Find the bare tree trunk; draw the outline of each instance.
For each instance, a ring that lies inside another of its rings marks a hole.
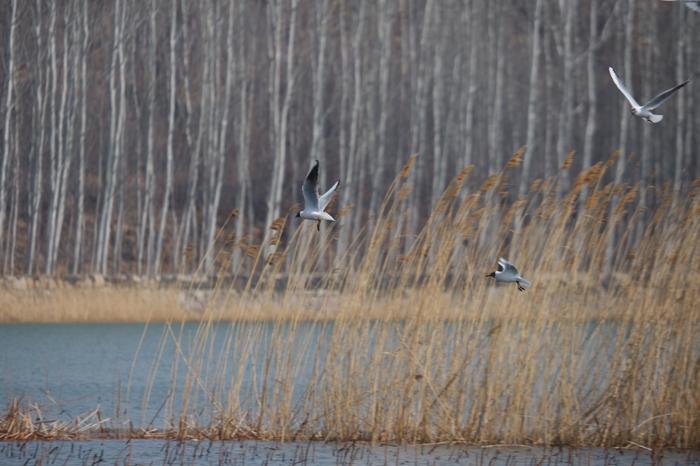
[[[14,78],[15,70],[14,59],[15,57],[14,46],[17,22],[17,0],[12,0],[12,16],[10,25],[9,42],[9,55],[7,67],[7,82],[4,115],[5,115],[3,127],[3,145],[2,160],[0,163],[0,245],[3,242],[5,227],[4,228],[8,186],[6,186],[7,173],[11,150],[11,143],[10,139],[12,118],[14,111],[13,107],[14,91]]]
[[[433,167],[432,188],[431,205],[435,205],[446,186],[447,170],[444,138],[445,134],[444,106],[445,86],[444,57],[447,53],[447,27],[440,27],[443,18],[439,9],[433,17],[434,24],[433,29],[436,35],[434,47],[435,62],[433,68],[432,107],[433,119]]]
[[[28,251],[25,271],[28,275],[34,273],[37,241],[40,220],[42,213],[40,209],[43,190],[43,154],[46,136],[45,116],[48,103],[49,79],[47,79],[43,63],[46,57],[43,42],[43,36],[41,6],[40,0],[37,0],[36,6],[37,12],[37,23],[35,27],[35,32],[38,50],[36,65],[37,69],[36,104],[32,124],[39,130],[38,144],[33,143],[36,139],[32,138],[32,164],[33,178],[29,210],[30,226]]]
[[[233,22],[235,18],[233,1],[229,6],[228,16],[229,20],[226,35],[226,43],[227,57],[223,101],[219,103],[219,108],[223,107],[218,135],[218,147],[215,147],[215,159],[210,165],[210,171],[209,175],[211,196],[208,208],[207,249],[207,272],[211,273],[213,269],[213,259],[215,255],[214,247],[215,237],[217,230],[217,216],[222,187],[227,138],[230,103],[233,82],[236,72],[235,66],[234,29]]]
[[[55,273],[61,237],[63,229],[67,183],[73,158],[73,137],[75,122],[75,86],[68,83],[74,83],[73,72],[69,73],[71,53],[74,55],[71,70],[77,69],[75,46],[75,28],[70,28],[74,38],[69,45],[69,30],[63,30],[63,48],[61,78],[61,96],[58,119],[57,152],[55,168],[55,180],[52,178],[52,192],[50,213],[50,227],[48,239],[49,243],[45,273],[49,275]],[[74,12],[71,4],[65,17],[70,17]],[[72,90],[69,108],[68,106],[68,91]],[[67,121],[67,131],[63,130]]]
[[[534,18],[532,38],[532,46],[530,70],[529,90],[527,122],[526,145],[526,149],[524,154],[523,165],[518,192],[519,197],[523,197],[526,195],[530,179],[530,170],[535,151],[536,133],[537,129],[540,93],[540,85],[539,80],[541,48],[540,35],[540,30],[542,19],[542,0],[536,0]],[[523,214],[523,210],[521,209],[515,214],[514,223],[514,241],[511,242],[511,256],[517,250],[520,232],[522,228]]]
[[[124,219],[125,197],[124,190],[124,183],[122,182],[119,187],[119,190],[117,195],[118,201],[117,221],[115,231],[115,245],[114,249],[111,274],[115,275],[120,272],[123,251],[123,247],[122,240],[123,242]],[[123,162],[119,169],[122,170]],[[119,177],[123,179],[123,176]]]
[[[614,182],[617,186],[621,183],[625,173],[628,147],[628,132],[630,116],[627,102],[623,102],[619,138],[619,156],[616,167]],[[632,65],[633,34],[634,14],[635,2],[627,2],[627,14],[625,20],[624,71],[629,86],[631,87]],[[612,272],[614,255],[614,248],[616,240],[616,230],[614,224],[610,228],[610,232],[607,243],[603,267],[603,277],[607,280]],[[616,195],[612,199],[611,208],[614,212],[618,202],[618,196]]]
[[[8,247],[6,251],[6,262],[5,273],[12,275],[15,273],[15,262],[17,239],[17,226],[20,207],[19,204],[21,195],[20,188],[20,172],[21,166],[17,156],[17,150],[12,151],[15,156],[13,179],[13,191],[10,215],[10,239]],[[15,125],[14,141],[19,141],[18,137],[19,125]]]
[[[630,117],[627,101],[622,104],[619,141],[620,155],[617,163],[615,175],[615,183],[619,185],[625,173],[628,145],[628,132]],[[625,40],[624,63],[624,72],[629,86],[632,87],[631,78],[633,74],[632,64],[633,36],[634,16],[635,2],[627,2],[627,15],[625,19]]]
[[[362,0],[359,11],[357,24],[351,43],[346,41],[345,46],[341,45],[342,50],[348,55],[345,59],[347,70],[343,67],[343,88],[348,101],[350,93],[353,97],[351,107],[349,111],[349,132],[346,144],[341,138],[341,170],[343,178],[343,187],[340,191],[341,205],[346,206],[355,198],[356,188],[355,174],[358,168],[358,150],[360,118],[362,105],[361,97],[363,85],[362,54],[362,45],[361,40],[364,35],[364,28],[367,2]],[[338,252],[344,252],[349,244],[351,234],[354,230],[354,225],[359,222],[361,212],[355,208],[351,213],[351,217],[340,231],[340,237],[338,243]],[[350,89],[350,64],[348,47],[352,54],[353,90]],[[341,24],[341,43],[344,38],[343,34],[345,30]],[[345,15],[340,12],[342,22]],[[343,156],[343,147],[345,147],[345,156]],[[344,160],[348,160],[343,168]]]
[[[147,138],[146,166],[144,198],[139,227],[139,236],[141,240],[137,247],[138,266],[137,271],[141,274],[145,247],[146,273],[149,277],[153,274],[155,235],[154,217],[155,213],[154,207],[155,185],[154,159],[155,119],[156,70],[157,24],[156,20],[157,12],[156,0],[152,0],[150,12],[150,37],[148,53],[148,130]],[[146,241],[146,230],[148,240]]]
[[[477,88],[477,52],[478,48],[477,21],[478,10],[476,2],[472,2],[470,14],[468,18],[470,23],[469,30],[469,57],[468,64],[469,68],[468,73],[468,89],[466,93],[467,101],[465,107],[465,122],[464,126],[465,142],[465,147],[463,156],[462,165],[465,166],[472,164],[473,156],[474,139],[473,134],[474,105]],[[468,11],[465,7],[464,12]]]
[[[77,212],[72,272],[74,275],[79,273],[82,267],[83,253],[83,244],[85,184],[85,141],[87,129],[87,116],[86,107],[87,95],[86,91],[87,73],[87,56],[89,41],[88,0],[83,0],[82,19],[82,46],[79,53],[80,59],[80,100],[81,104],[80,117],[81,122],[79,140],[79,159],[76,214]]]
[[[542,17],[542,0],[536,0],[534,18],[532,41],[532,50],[529,85],[529,94],[527,123],[526,150],[524,155],[523,166],[518,192],[521,197],[526,194],[529,182],[531,164],[535,151],[535,142],[538,118],[538,107],[540,96],[540,86],[539,79],[541,48],[540,32]],[[516,232],[519,232],[520,220],[519,214],[516,218]]]
[[[154,270],[156,276],[160,274],[162,266],[162,257],[167,217],[170,206],[173,181],[173,171],[174,155],[173,142],[175,127],[175,103],[177,70],[175,58],[176,54],[177,2],[171,3],[171,19],[169,47],[170,45],[169,96],[168,127],[166,157],[165,190],[164,189],[157,241],[155,247]]]
[[[646,220],[645,213],[648,203],[647,183],[649,183],[650,170],[652,161],[652,148],[653,142],[651,137],[652,129],[652,125],[644,124],[642,130],[642,141],[640,174],[639,207],[642,212],[638,219],[636,235],[638,239],[642,236]],[[657,2],[649,2],[646,6],[650,9],[646,11],[645,17],[647,26],[647,33],[650,39],[650,44],[645,48],[644,59],[645,64],[644,69],[645,72],[642,87],[642,95],[647,96],[652,95],[652,88],[651,84],[655,75],[654,45],[657,34],[655,17],[657,12],[656,8]]]
[[[180,230],[181,243],[176,258],[176,269],[182,268],[181,261],[189,244],[194,212],[195,212],[196,195],[199,179],[200,157],[201,129],[198,133],[196,144],[193,138],[191,125],[193,109],[192,104],[190,73],[190,54],[188,50],[189,38],[189,32],[188,21],[183,21],[181,27],[182,31],[183,55],[183,73],[185,104],[187,116],[185,124],[185,131],[187,146],[187,151],[191,154],[188,175],[187,194],[184,214],[181,219]],[[201,81],[200,94],[203,98],[204,81],[208,75],[208,60],[204,60],[202,77]],[[183,18],[188,18],[187,6],[189,2],[182,0],[181,7]],[[203,117],[204,99],[201,101],[199,117],[201,123]]]
[[[676,142],[673,188],[674,193],[673,204],[675,205],[679,198],[683,180],[683,174],[686,168],[683,166],[684,144],[684,134],[686,115],[685,99],[676,99],[678,120],[675,126],[675,144]],[[686,81],[684,60],[686,35],[685,16],[687,8],[677,8],[678,14],[678,25],[677,27],[678,35],[676,43],[676,81],[680,83]]]
[[[250,183],[250,142],[253,116],[251,99],[254,89],[247,56],[246,47],[247,43],[245,29],[244,3],[240,2],[238,6],[237,18],[239,19],[239,24],[237,29],[241,32],[238,38],[238,55],[236,59],[238,63],[237,72],[240,92],[239,99],[238,142],[238,166],[237,175],[238,187],[237,206],[238,214],[235,229],[236,239],[240,240],[243,236],[246,223],[246,205],[249,197]],[[236,248],[233,257],[232,264],[233,270],[238,270],[241,257],[241,248]],[[250,57],[256,56],[254,47]],[[248,224],[249,229],[253,226]]]
[[[50,118],[51,131],[50,144],[50,188],[48,218],[47,247],[44,271],[47,275],[51,273],[56,223],[57,206],[60,188],[59,182],[62,163],[63,113],[67,86],[65,76],[61,81],[63,85],[59,105],[61,114],[58,114],[56,101],[59,95],[58,86],[58,80],[59,72],[57,63],[56,40],[57,3],[52,3],[50,7],[49,38],[49,50],[51,81]],[[63,71],[67,70],[67,66],[64,61]]]
[[[421,207],[421,201],[423,197],[422,188],[422,174],[427,163],[426,145],[427,139],[428,87],[431,75],[428,49],[432,36],[432,30],[435,0],[427,0],[424,11],[423,24],[418,48],[414,53],[413,58],[416,65],[416,94],[412,133],[412,153],[418,153],[417,163],[410,175],[410,181],[413,185],[411,204],[416,208]],[[419,218],[415,215],[410,219],[408,235],[412,235],[417,231]]]
[[[105,169],[105,183],[99,220],[99,229],[95,270],[102,275],[106,273],[108,255],[111,236],[111,225],[119,162],[122,150],[122,132],[124,116],[124,109],[122,105],[124,101],[124,62],[123,43],[124,27],[126,19],[125,8],[121,0],[115,0],[114,41],[115,46],[112,53],[112,63],[109,75],[111,112],[110,119],[110,141]],[[118,69],[119,79],[115,76]]]
[[[574,108],[573,95],[574,88],[573,69],[573,49],[572,45],[574,32],[574,11],[579,3],[568,1],[560,3],[565,9],[565,18],[563,34],[563,77],[562,84],[563,90],[558,122],[557,154],[558,168],[561,168],[564,160],[572,145],[572,120]],[[561,181],[558,187],[557,195],[560,196],[569,189],[569,170],[565,170],[561,172]]]
[[[589,34],[589,47],[586,66],[587,80],[587,89],[588,111],[585,129],[582,166],[582,170],[587,170],[592,164],[595,133],[596,133],[598,104],[596,84],[595,62],[596,58],[596,48],[591,45],[598,39],[597,13],[598,9],[598,0],[590,0]],[[581,199],[583,201],[588,197],[588,187],[584,185],[584,189]]]
[[[299,0],[292,0],[289,18],[289,31],[287,39],[285,90],[283,101],[280,94],[282,59],[282,27],[286,2],[277,0],[268,4],[268,11],[270,15],[270,26],[273,30],[273,43],[274,51],[271,58],[274,62],[271,81],[273,86],[271,103],[273,108],[271,113],[273,117],[273,146],[275,155],[272,173],[272,182],[267,201],[267,213],[265,227],[265,238],[269,236],[269,225],[278,217],[280,212],[287,155],[287,139],[288,115],[295,84],[294,61],[294,54],[296,19]]]
[[[326,57],[327,31],[329,20],[328,4],[326,0],[321,0],[313,5],[316,15],[316,21],[319,33],[318,36],[317,53],[314,61],[313,86],[313,124],[312,131],[311,156],[312,160],[321,158],[324,152],[324,142],[323,131],[325,115],[324,100],[324,81]]]
[[[392,12],[389,3],[385,0],[380,0],[377,5],[378,9],[377,28],[380,52],[379,59],[379,99],[380,103],[378,131],[377,129],[378,141],[376,159],[373,164],[370,203],[370,212],[376,212],[382,193],[387,145],[387,122],[389,114],[389,81],[391,50],[391,30]]]
[[[490,122],[489,133],[489,174],[495,173],[501,169],[503,148],[501,130],[502,124],[503,102],[503,88],[505,61],[506,52],[503,49],[503,7],[499,2],[496,13],[497,18],[496,35],[495,43],[496,45],[496,66],[494,83],[493,114]]]

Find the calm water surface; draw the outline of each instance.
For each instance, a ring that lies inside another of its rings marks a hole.
[[[90,412],[99,406],[103,417],[110,419],[110,428],[126,427],[129,419],[137,426],[162,426],[167,399],[178,406],[182,382],[177,383],[175,393],[171,393],[173,377],[181,382],[186,368],[182,362],[174,369],[172,355],[187,354],[196,340],[197,324],[168,327],[163,324],[0,324],[0,406],[17,397],[39,403],[46,418],[70,420]],[[508,448],[373,446],[362,444],[240,441],[179,443],[162,441],[93,440],[77,442],[0,442],[0,465],[63,464],[155,464],[252,465],[333,464],[453,465],[652,465],[652,459],[646,452],[633,450]],[[220,323],[213,326],[209,333],[207,355],[227,355],[229,367],[238,367],[236,358],[247,358],[242,384],[255,390],[260,378],[251,376],[261,370],[266,347],[281,337],[298,356],[300,393],[313,370],[314,358],[307,357],[315,350],[323,354],[333,335],[333,324],[299,324],[290,338],[286,329],[263,323],[240,324]],[[583,351],[599,371],[605,372],[607,355],[601,349],[620,329],[584,324]],[[660,464],[675,465],[700,465],[699,452],[665,452]],[[231,341],[253,337],[254,346],[250,353],[241,355],[231,350]],[[205,379],[221,371],[221,366],[204,364],[203,374]],[[515,328],[513,338],[524,334]],[[174,344],[175,339],[181,343],[178,349]]]
[[[280,443],[255,441],[199,442],[170,442],[149,440],[131,441],[110,440],[83,442],[0,442],[0,464],[9,466],[49,464],[68,465],[181,465],[316,465],[322,466],[341,465],[432,465],[437,466],[468,465],[485,466],[548,465],[614,466],[629,465],[644,466],[649,465],[688,466],[700,464],[700,456],[695,452],[663,451],[655,464],[647,452],[632,450],[597,449],[488,448],[449,446],[406,446],[328,443],[318,442],[301,443],[297,442]]]
[[[178,406],[187,364],[183,362],[196,341],[198,323],[169,325],[159,324],[0,324],[0,406],[15,397],[40,403],[45,411],[68,419],[92,411],[99,405],[102,416],[117,422],[128,419],[139,425],[161,425],[168,405]],[[230,369],[240,367],[239,359],[244,358],[241,393],[253,393],[252,399],[263,389],[260,385],[268,347],[281,338],[299,367],[295,381],[294,399],[302,395],[314,370],[322,370],[325,360],[326,349],[333,337],[333,323],[302,323],[297,325],[288,339],[289,328],[262,322],[244,323],[215,323],[208,334],[205,352],[208,358],[202,366],[202,379],[209,382],[221,379],[216,389],[222,394],[237,375]],[[609,361],[602,347],[610,345],[619,329],[582,323],[582,331],[593,338],[586,337],[582,349],[598,372],[606,373]],[[479,362],[487,356],[488,337],[482,329],[469,337],[484,342],[464,369],[477,374]],[[539,335],[529,334],[514,326],[512,338],[524,345],[536,344]],[[397,335],[401,324],[396,324],[394,332],[383,343],[382,351],[401,348]],[[541,347],[542,359],[557,360],[560,354]],[[437,364],[449,365],[452,350],[447,347]],[[474,331],[445,324],[446,333]],[[534,393],[548,390],[545,380],[537,380]],[[373,346],[378,325],[369,330],[368,345]],[[236,341],[250,341],[247,353],[234,345]],[[445,344],[460,345],[458,338],[446,337]],[[314,368],[316,354],[320,354],[320,367]],[[589,377],[584,376],[580,382],[587,385]],[[172,365],[174,360],[180,360],[174,371]],[[557,333],[554,325],[548,331]]]

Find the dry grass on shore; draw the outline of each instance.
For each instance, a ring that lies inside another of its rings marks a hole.
[[[8,291],[0,292],[0,322],[9,323],[54,323],[77,322],[136,322],[182,320],[197,320],[202,314],[182,301],[182,293],[175,289],[112,288],[84,289],[66,287],[57,289]]]
[[[480,190],[469,193],[462,190],[467,168],[452,182],[416,237],[406,235],[413,218],[404,201],[410,194],[408,167],[392,186],[372,228],[342,257],[335,257],[328,246],[336,232],[317,234],[313,224],[300,229],[283,245],[274,236],[249,258],[258,280],[240,291],[218,285],[207,296],[196,335],[185,343],[176,327],[164,334],[176,347],[165,367],[187,367],[185,379],[172,376],[171,391],[182,395],[165,403],[163,431],[184,439],[207,431],[218,438],[322,439],[420,442],[505,443],[586,446],[630,446],[700,448],[700,245],[700,198],[696,189],[681,199],[661,190],[653,212],[639,204],[637,186],[602,184],[609,163],[595,166],[577,178],[570,192],[557,196],[557,178],[534,184],[527,198],[509,203],[499,195],[506,184],[509,169],[486,180]],[[535,285],[522,294],[513,286],[497,287],[483,276],[501,255],[510,258]],[[222,318],[233,320],[224,335],[214,329],[214,322]],[[276,278],[284,270],[287,278],[284,290],[276,289]],[[312,280],[320,274],[326,277],[320,285]],[[241,320],[265,320],[257,325]],[[147,392],[144,404],[152,403]]]

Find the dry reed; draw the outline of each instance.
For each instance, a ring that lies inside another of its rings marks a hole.
[[[558,178],[542,180],[538,196],[493,204],[487,192],[501,189],[506,172],[489,177],[478,192],[458,196],[466,171],[448,187],[421,230],[410,236],[411,218],[402,194],[408,176],[403,171],[392,186],[373,227],[343,257],[334,257],[331,248],[321,249],[312,228],[300,228],[285,246],[282,260],[269,264],[257,259],[260,281],[242,292],[221,287],[218,304],[207,308],[195,343],[172,357],[188,364],[187,381],[171,381],[187,386],[185,401],[170,408],[167,427],[185,436],[207,425],[222,439],[250,435],[261,438],[438,442],[560,444],[580,446],[630,445],[700,447],[700,306],[700,274],[677,274],[677,269],[700,271],[698,199],[694,197],[668,202],[664,193],[658,212],[641,212],[637,186],[600,185],[607,167],[600,163],[580,176],[569,194],[557,195]],[[514,286],[496,286],[483,277],[500,254],[515,261],[535,286],[521,295]],[[223,336],[212,330],[212,322],[223,318],[235,320]],[[513,216],[525,212],[519,236],[512,236]],[[269,320],[267,324],[242,324],[241,316]],[[289,277],[280,291],[275,279],[284,269]],[[616,244],[611,257],[605,254],[610,243]]]
[[[172,369],[171,392],[182,393],[177,402],[168,403],[160,431],[176,437],[366,440],[374,441],[500,443],[588,446],[700,447],[700,255],[698,251],[700,199],[694,195],[671,203],[672,193],[662,192],[656,210],[638,205],[638,187],[602,185],[608,164],[598,164],[579,176],[571,192],[557,197],[557,179],[542,180],[529,198],[494,201],[488,197],[506,182],[506,172],[492,176],[474,193],[462,188],[467,170],[446,191],[419,232],[412,233],[413,219],[405,195],[411,162],[396,179],[373,223],[341,257],[334,254],[335,228],[317,234],[314,225],[305,225],[283,242],[276,236],[267,244],[244,244],[249,277],[244,287],[228,286],[222,281],[207,293],[195,338],[186,344],[177,325],[170,325],[162,338],[175,342],[176,352],[156,357],[153,372],[164,357],[187,368],[184,380]],[[512,259],[535,286],[521,294],[514,286],[496,286],[484,277],[500,254]],[[214,331],[214,321],[232,320],[225,333]],[[523,220],[515,237],[512,224],[521,212]],[[516,153],[509,165],[520,163]]]

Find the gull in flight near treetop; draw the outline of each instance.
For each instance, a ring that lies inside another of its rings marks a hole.
[[[672,1],[678,1],[678,2],[683,4],[688,8],[696,12],[700,12],[700,1],[696,0],[664,0],[669,2]]]
[[[631,113],[644,119],[650,123],[657,123],[664,119],[662,115],[651,113],[664,102],[675,92],[687,84],[689,80],[684,82],[664,91],[652,99],[644,105],[639,105],[629,90],[621,79],[616,74],[612,67],[609,67],[609,72],[614,83],[630,104],[631,108]]]
[[[498,261],[497,270],[485,276],[495,278],[496,282],[510,283],[515,282],[517,285],[519,290],[524,291],[532,285],[528,280],[524,279],[520,273],[512,263],[503,258],[499,258]]]
[[[304,202],[304,209],[298,212],[295,217],[299,218],[317,221],[317,229],[320,230],[320,224],[323,219],[335,223],[335,219],[325,211],[334,193],[339,185],[340,180],[336,181],[330,189],[324,194],[319,196],[318,187],[318,180],[319,162],[317,159],[307,175],[302,187]]]

